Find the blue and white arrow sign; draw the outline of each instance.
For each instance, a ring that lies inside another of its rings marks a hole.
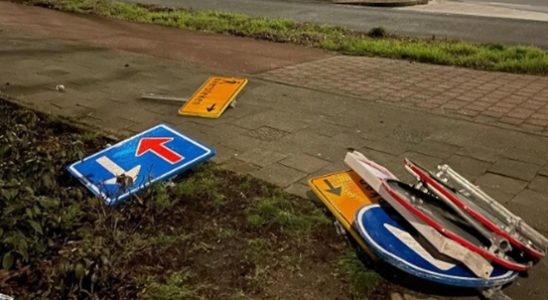
[[[90,156],[69,166],[68,171],[77,178],[90,190],[96,195],[102,197],[107,205],[113,205],[122,201],[132,194],[157,181],[168,179],[179,174],[208,159],[215,155],[215,150],[188,137],[165,125],[161,124]]]
[[[516,279],[518,273],[496,265],[490,277],[486,279],[477,277],[463,265],[442,256],[434,251],[428,250],[419,242],[419,238],[411,226],[399,218],[394,218],[398,214],[375,204],[376,205],[365,206],[359,209],[356,215],[355,222],[357,230],[368,245],[379,257],[389,264],[403,271],[420,278],[448,285],[476,288],[483,288],[504,285]]]

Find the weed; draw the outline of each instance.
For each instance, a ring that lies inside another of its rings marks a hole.
[[[210,199],[215,206],[220,206],[224,203],[225,197],[221,188],[222,186],[215,174],[215,168],[210,164],[204,164],[196,169],[192,176],[186,177],[183,181],[178,183],[174,188],[175,195],[182,198],[194,197],[197,195],[201,195],[206,199]]]
[[[187,270],[186,271],[176,272],[171,274],[167,279],[165,283],[159,283],[155,282],[150,285],[146,290],[143,296],[144,299],[165,300],[186,299],[193,298],[197,298],[197,291],[193,288],[186,285],[191,277],[191,273]]]
[[[337,262],[337,270],[340,274],[348,276],[351,282],[352,290],[352,298],[361,299],[366,298],[374,289],[377,286],[382,282],[382,277],[377,273],[372,270],[366,268],[363,263],[358,257],[355,251],[348,249],[343,254]]]
[[[255,199],[252,208],[248,211],[247,218],[248,223],[254,227],[279,226],[281,229],[286,228],[296,233],[303,232],[309,232],[316,226],[323,223],[328,223],[328,221],[322,213],[315,208],[312,213],[304,214],[297,211],[291,201],[282,194],[276,194],[270,197],[262,197]]]
[[[231,300],[243,300],[252,299],[252,298],[247,296],[244,291],[240,290],[238,290],[232,294],[229,298]]]
[[[270,253],[268,249],[268,241],[264,239],[260,238],[252,239],[247,241],[246,256],[249,261],[257,265],[264,265],[267,260],[269,259]]]
[[[385,29],[382,27],[374,27],[368,32],[368,36],[372,38],[383,38],[387,37],[387,33]]]

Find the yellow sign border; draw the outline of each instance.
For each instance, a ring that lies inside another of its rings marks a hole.
[[[209,77],[191,97],[179,108],[178,113],[179,115],[188,116],[192,116],[208,118],[219,118],[233,101],[240,92],[248,83],[248,79],[246,78],[233,77],[221,76],[214,76]],[[230,95],[228,99],[221,108],[219,111],[212,114],[207,112],[184,112],[185,107],[190,104],[193,98],[199,95],[200,91],[205,88],[210,81],[214,79],[214,78],[231,79],[243,80],[242,84]]]
[[[316,196],[318,197],[341,224],[351,235],[354,239],[359,245],[369,256],[375,260],[379,259],[378,258],[365,242],[356,230],[352,224],[347,222],[345,218],[337,207],[329,200],[329,196],[326,195],[322,189],[313,184],[313,181],[325,179],[332,176],[343,173],[347,173],[354,172],[351,170],[347,170],[345,171],[337,171],[329,173],[328,174],[312,178],[308,180],[308,184]],[[372,205],[377,202],[372,201]]]

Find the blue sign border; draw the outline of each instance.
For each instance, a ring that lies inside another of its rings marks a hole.
[[[473,274],[460,276],[452,275],[425,269],[418,266],[395,253],[389,252],[380,245],[368,234],[368,231],[364,224],[364,216],[366,213],[375,214],[381,218],[390,218],[384,211],[380,205],[376,204],[362,207],[356,214],[355,220],[359,233],[375,253],[391,265],[414,276],[424,279],[448,285],[473,288],[483,288],[503,285],[512,282],[518,275],[518,273],[496,265],[494,272],[499,274],[486,279],[484,279],[473,276]],[[397,222],[393,221],[394,225]]]
[[[73,163],[67,167],[67,170],[91,191],[97,196],[101,197],[105,201],[108,206],[112,206],[122,201],[134,193],[142,189],[147,187],[156,182],[173,177],[187,170],[200,161],[214,156],[216,153],[214,149],[208,146],[198,142],[182,134],[165,124],[159,124],[147,130],[126,139],[83,159]],[[113,199],[104,194],[96,185],[91,182],[76,169],[75,166],[85,161],[96,158],[105,152],[114,148],[123,146],[123,144],[133,139],[137,139],[151,131],[158,129],[159,128],[163,128],[167,130],[206,151],[203,155],[197,157],[162,175],[149,181],[144,184],[135,187]]]

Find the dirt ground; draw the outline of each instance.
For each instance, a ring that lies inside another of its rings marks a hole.
[[[374,272],[368,269],[348,246],[343,237],[337,235],[329,219],[309,200],[289,195],[273,186],[247,176],[241,176],[208,164],[178,178],[170,186],[156,186],[136,198],[114,208],[105,207],[63,169],[68,163],[96,151],[111,141],[96,133],[76,129],[63,122],[2,101],[0,105],[1,173],[0,177],[2,218],[0,222],[2,265],[0,272],[0,288],[3,293],[14,295],[18,299],[49,298],[132,299],[136,298],[159,299],[197,298],[210,299],[341,299],[370,297],[384,300],[392,289]]]

